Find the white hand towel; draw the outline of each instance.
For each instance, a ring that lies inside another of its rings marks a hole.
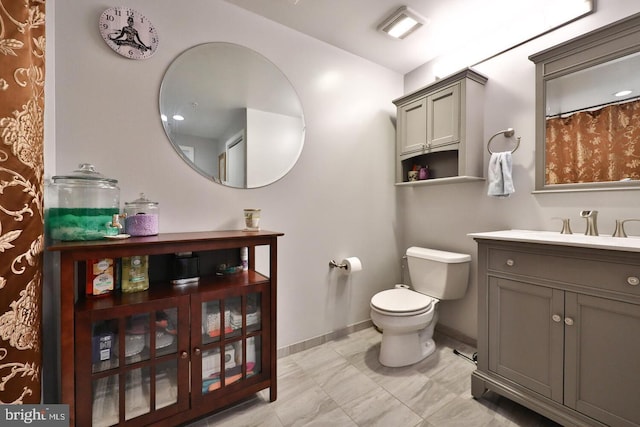
[[[498,197],[506,197],[515,192],[512,176],[512,159],[511,152],[499,152],[497,153],[492,153],[489,163],[488,172],[488,195]]]

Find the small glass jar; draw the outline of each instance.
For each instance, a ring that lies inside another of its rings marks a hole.
[[[148,236],[157,235],[159,231],[159,209],[158,202],[151,201],[145,197],[144,193],[141,193],[139,198],[131,202],[125,202],[124,211],[126,215],[125,222],[125,232],[132,236]]]

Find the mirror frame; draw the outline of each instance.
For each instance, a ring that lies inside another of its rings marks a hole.
[[[616,190],[640,189],[640,181],[576,183],[572,184],[545,184],[545,177],[546,161],[545,156],[546,118],[546,82],[552,79],[560,77],[631,54],[640,52],[640,13],[638,13],[555,46],[528,57],[536,65],[536,118],[535,127],[536,133],[535,188],[533,193],[579,191]]]

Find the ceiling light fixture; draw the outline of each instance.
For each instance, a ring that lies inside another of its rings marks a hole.
[[[614,94],[614,96],[619,97],[625,96],[630,94],[633,92],[630,90],[622,90]]]
[[[397,10],[387,18],[378,26],[378,30],[392,37],[399,39],[403,39],[416,30],[425,24],[426,20],[419,15],[414,11],[406,6],[403,6]]]

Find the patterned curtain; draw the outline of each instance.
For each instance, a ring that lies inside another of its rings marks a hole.
[[[594,111],[586,111],[575,113],[568,117],[547,118],[546,129],[546,184],[618,181],[627,178],[636,180],[640,179],[640,100],[622,104],[610,105]]]
[[[41,318],[43,227],[43,170],[44,108],[45,0],[0,0],[0,403],[19,403],[38,404],[41,399]]]

